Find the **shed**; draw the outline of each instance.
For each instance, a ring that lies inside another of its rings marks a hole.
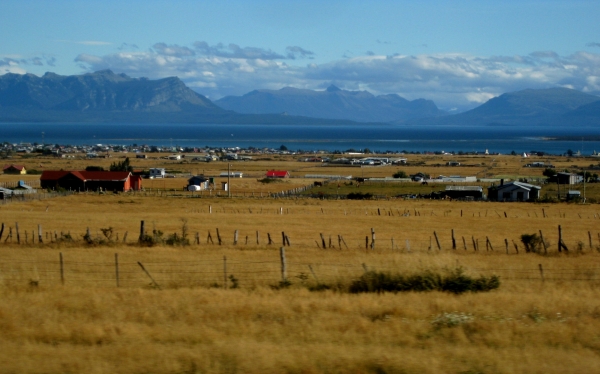
[[[13,164],[9,165],[5,165],[3,169],[4,174],[15,174],[22,175],[27,173],[25,168],[24,165],[18,165]]]
[[[581,194],[580,191],[574,190],[570,190],[567,192],[566,199],[569,201],[573,200],[577,200],[581,198]]]
[[[290,173],[288,171],[276,170],[269,170],[271,171],[267,171],[266,176],[268,178],[288,178],[290,177]]]
[[[199,189],[197,190],[204,190],[209,188],[209,179],[207,178],[202,175],[197,175],[199,176],[192,176],[192,177],[188,179],[188,186],[188,190],[192,191],[189,187],[193,186],[197,186]]]
[[[445,195],[453,199],[466,200],[479,200],[483,198],[483,187],[479,186],[446,186],[445,191]]]

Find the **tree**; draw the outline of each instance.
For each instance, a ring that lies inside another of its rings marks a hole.
[[[124,161],[120,162],[117,161],[113,163],[111,163],[109,171],[123,171],[132,172],[133,168],[130,164],[129,158],[127,157]]]
[[[569,149],[568,149],[566,153],[569,157],[572,157],[574,153],[573,150]]]
[[[279,150],[283,151],[287,151],[288,149],[285,145],[281,145],[279,148]]]
[[[404,171],[400,170],[393,174],[393,178],[408,178],[408,176]]]
[[[543,172],[543,175],[550,178],[551,177],[555,176],[557,173],[554,169],[550,168],[546,168]]]

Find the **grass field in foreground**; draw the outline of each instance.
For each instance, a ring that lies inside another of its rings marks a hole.
[[[504,203],[467,203],[436,201],[324,201],[312,199],[282,199],[168,198],[120,195],[77,194],[67,197],[24,203],[14,203],[0,207],[0,221],[6,225],[0,248],[0,360],[3,372],[43,373],[336,373],[545,373],[594,372],[600,365],[600,261],[598,227],[600,210],[597,205]],[[436,292],[385,294],[352,294],[330,291],[310,292],[307,287],[318,282],[328,284],[349,282],[364,273],[363,264],[371,270],[407,273],[422,270],[442,271],[460,266],[471,276],[497,274],[502,279],[498,291],[458,295]],[[154,228],[167,234],[182,233],[184,224],[191,240],[198,231],[201,245],[140,247],[136,243],[141,219],[150,233]],[[549,245],[547,255],[525,254],[519,236],[541,231]],[[274,290],[281,280],[280,252],[282,231],[289,237],[291,246],[286,247],[288,288]],[[227,257],[227,274],[236,277],[240,288],[224,289],[223,257]],[[558,224],[570,253],[557,254]],[[89,246],[82,240],[88,226],[93,239],[109,243]],[[39,223],[43,229],[44,244],[30,243]],[[371,238],[371,227],[376,231],[375,250],[365,250],[365,238]],[[142,262],[161,288],[155,288],[136,262]],[[121,287],[116,288],[115,253],[119,255]],[[70,234],[74,241],[49,242],[53,235]],[[215,242],[218,228],[224,244],[206,244],[209,230]],[[333,248],[321,249],[321,233],[328,244],[331,235]],[[64,281],[61,285],[59,253],[63,255]],[[451,229],[455,234],[458,249],[452,250]],[[338,247],[337,234],[343,237],[348,246]],[[111,241],[101,231],[113,227]],[[16,244],[16,222],[19,226],[21,244]],[[473,251],[472,239],[479,242],[479,251]],[[238,244],[233,244],[235,229],[239,234]],[[494,247],[486,251],[486,236]],[[267,232],[276,243],[267,245]],[[504,239],[509,241],[509,254],[505,252]],[[438,235],[441,251],[437,246],[433,232]],[[13,239],[5,241],[10,229]],[[513,241],[520,247],[517,255]]]

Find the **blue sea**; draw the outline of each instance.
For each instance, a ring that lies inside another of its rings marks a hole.
[[[600,136],[600,128],[594,127],[577,128],[492,126],[476,127],[442,126],[378,125],[237,125],[205,124],[70,123],[0,123],[0,142],[21,143],[47,143],[76,145],[95,144],[147,145],[193,147],[237,147],[278,148],[283,144],[290,150],[315,151],[319,150],[336,151],[354,150],[423,152],[450,151],[503,153],[539,151],[554,154],[562,154],[570,150],[586,155],[600,150],[600,141],[584,141],[587,136]],[[558,136],[571,136],[578,140],[562,141],[546,140]]]

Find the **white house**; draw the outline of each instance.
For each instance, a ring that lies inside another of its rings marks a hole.
[[[540,196],[541,187],[534,185],[526,183],[514,181],[496,187],[497,197],[497,201],[524,201],[535,200],[539,198]],[[489,196],[492,197],[492,193],[488,193]]]
[[[166,172],[164,168],[150,168],[149,171],[149,177],[152,178],[164,178],[166,174]]]

